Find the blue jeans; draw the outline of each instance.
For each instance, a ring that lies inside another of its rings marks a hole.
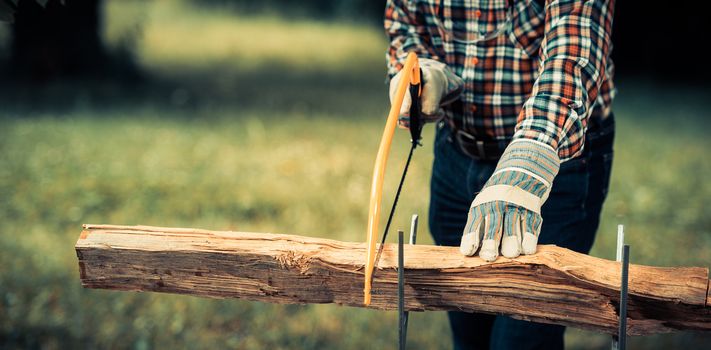
[[[543,223],[538,244],[553,244],[587,254],[592,246],[599,221],[601,209],[608,189],[613,152],[614,120],[612,116],[603,121],[588,128],[583,155],[563,163],[554,181],[549,198],[542,208]],[[431,183],[431,196],[429,214],[430,231],[437,245],[458,246],[467,217],[471,202],[494,171],[496,163],[478,161],[466,156],[450,138],[451,130],[444,122],[438,125],[434,148],[435,154]],[[458,312],[448,312],[455,349],[564,349],[563,338],[565,327],[561,326],[523,321],[504,316]]]

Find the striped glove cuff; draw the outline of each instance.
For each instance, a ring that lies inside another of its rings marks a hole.
[[[525,139],[515,139],[506,149],[498,163],[494,173],[487,182],[482,191],[477,197],[473,206],[483,203],[500,200],[519,205],[536,213],[540,213],[540,208],[547,198],[560,166],[560,161],[556,151],[548,145],[535,140]]]

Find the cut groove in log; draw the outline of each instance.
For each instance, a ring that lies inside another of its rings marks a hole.
[[[76,245],[83,287],[115,290],[164,292],[218,298],[235,298],[276,303],[326,303],[362,307],[365,244],[291,235],[139,226],[85,225]],[[592,257],[555,246],[540,245],[536,254],[513,259],[499,258],[490,264],[476,257],[461,257],[457,248],[425,245],[405,245],[406,309],[412,311],[437,310],[457,310],[509,315],[519,319],[565,325],[613,334],[617,332],[619,300],[620,263]],[[711,309],[707,268],[691,267],[668,268],[630,265],[629,276],[628,335],[641,335],[682,330],[711,331]],[[369,308],[392,310],[397,308],[397,246],[386,244],[373,283],[373,299]]]

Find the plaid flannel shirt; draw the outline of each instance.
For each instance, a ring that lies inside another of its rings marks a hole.
[[[420,57],[434,59],[447,64],[465,83],[464,92],[459,101],[445,107],[446,117],[461,129],[484,139],[508,141],[517,138],[530,138],[547,144],[557,151],[562,162],[581,154],[589,118],[604,118],[609,114],[614,91],[612,62],[610,58],[614,0],[388,0],[384,25],[391,42],[387,53],[388,71],[391,77],[400,70],[408,52],[413,51]]]

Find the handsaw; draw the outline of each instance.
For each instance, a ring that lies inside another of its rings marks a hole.
[[[371,187],[367,236],[367,253],[365,269],[364,298],[364,305],[370,305],[373,273],[382,251],[404,181],[414,150],[419,143],[422,126],[420,115],[420,106],[419,102],[423,84],[418,60],[415,53],[409,52],[402,70],[402,75],[393,98],[376,158],[373,174]],[[382,238],[380,248],[376,251],[376,244],[378,232],[378,225],[380,217],[382,193],[385,171],[395,129],[397,125],[401,107],[405,96],[409,89],[411,97],[410,118],[409,127],[411,135],[411,147],[408,156]]]

